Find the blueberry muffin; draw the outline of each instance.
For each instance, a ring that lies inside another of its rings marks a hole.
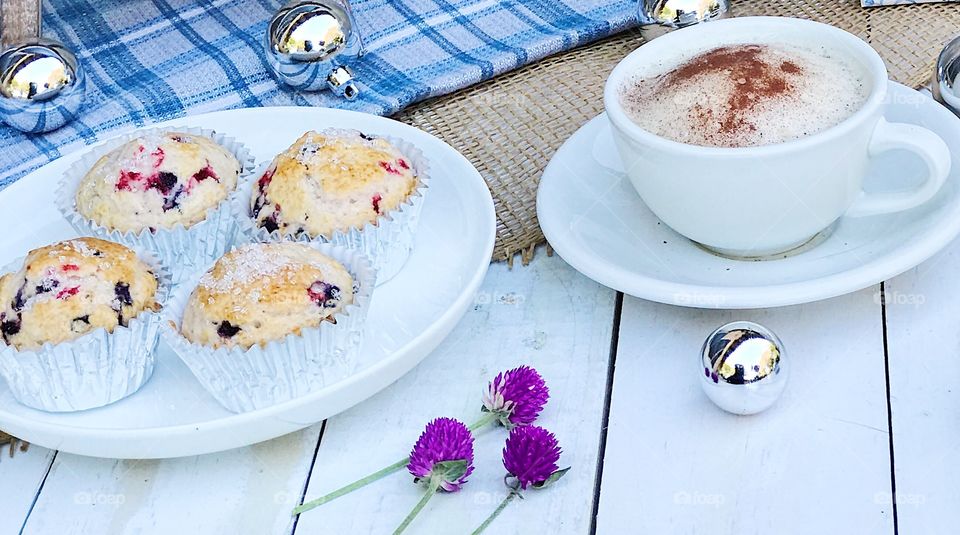
[[[203,220],[207,211],[222,202],[236,187],[242,165],[232,153],[208,137],[178,132],[149,133],[130,141],[100,158],[81,180],[75,196],[76,209],[82,216],[107,229],[138,232],[144,229],[169,229],[179,224],[189,227]]]
[[[182,320],[181,333],[192,342],[214,347],[234,346],[248,348],[256,344],[264,345],[273,340],[279,340],[292,333],[299,335],[302,329],[317,327],[324,321],[336,322],[335,315],[354,301],[354,281],[343,265],[307,245],[295,243],[247,244],[226,254],[203,276],[188,299]]]
[[[101,327],[110,333],[118,326],[127,326],[128,322],[145,310],[158,311],[160,306],[155,299],[158,288],[158,277],[133,251],[119,244],[94,238],[78,238],[36,249],[28,254],[20,271],[0,276],[0,330],[4,343],[18,349],[36,349],[49,342],[55,344],[75,339]]]
[[[277,156],[254,186],[250,203],[250,214],[258,226],[272,232],[277,230],[286,235],[330,236],[331,232],[363,227],[366,223],[376,223],[380,216],[395,210],[413,194],[418,184],[418,176],[409,159],[387,140],[373,137],[351,130],[326,130],[322,132],[308,132],[284,152]]]

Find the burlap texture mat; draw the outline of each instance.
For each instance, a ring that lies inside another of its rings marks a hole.
[[[29,444],[25,442],[20,441],[14,437],[0,431],[0,460],[3,456],[3,450],[6,449],[8,457],[13,457],[17,451],[23,452],[27,451]]]
[[[603,81],[618,61],[643,43],[638,32],[633,30],[578,49],[560,54],[478,85],[410,107],[394,117],[436,135],[463,153],[479,170],[488,183],[495,202],[498,224],[494,260],[512,262],[518,254],[524,264],[532,259],[536,246],[545,241],[538,224],[535,202],[540,175],[557,148],[582,125],[602,111]],[[934,67],[936,56],[947,41],[960,32],[960,6],[953,4],[931,4],[862,8],[857,0],[731,0],[735,16],[764,15],[800,17],[828,23],[853,33],[872,45],[886,61],[891,79],[912,87],[926,86]]]

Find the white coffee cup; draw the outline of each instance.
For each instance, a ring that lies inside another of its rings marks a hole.
[[[776,17],[746,17],[714,21],[681,29],[644,44],[620,62],[606,81],[604,100],[615,141],[628,176],[645,204],[665,223],[684,236],[722,254],[738,257],[757,257],[788,251],[806,243],[842,217],[860,217],[912,209],[930,200],[942,186],[950,170],[950,152],[941,138],[923,127],[884,121],[888,83],[887,72],[880,55],[858,37],[834,27],[806,20]],[[642,67],[676,57],[685,58],[729,44],[778,44],[804,47],[823,46],[863,71],[869,94],[863,106],[846,120],[821,132],[788,142],[761,146],[730,148],[697,146],[675,142],[640,128],[625,112],[619,99],[620,86]],[[910,191],[867,193],[862,190],[870,159],[881,152],[901,148],[918,155],[926,167],[926,179]]]

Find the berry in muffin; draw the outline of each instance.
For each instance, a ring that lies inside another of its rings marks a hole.
[[[31,251],[20,270],[0,276],[0,334],[5,343],[18,349],[36,349],[49,342],[54,344],[75,339],[101,327],[112,333],[117,326],[126,327],[129,321],[145,310],[157,311],[161,307],[155,300],[158,284],[157,277],[133,251],[119,244],[94,238],[78,238],[61,242]]]
[[[112,230],[139,232],[144,229],[172,228],[178,224],[189,227],[203,220],[208,210],[217,206],[235,189],[242,166],[234,155],[211,139],[205,136],[174,132],[150,134],[130,141],[100,158],[82,179],[76,193],[76,209],[81,215],[99,225]]]
[[[357,131],[332,129],[321,132],[308,132],[275,159],[253,187],[250,204],[250,214],[260,228],[289,235],[329,236],[331,232],[363,227],[366,223],[375,223],[379,217],[396,209],[410,197],[417,187],[418,177],[411,161],[387,140],[368,136]]]
[[[343,265],[307,245],[289,243],[249,244],[227,253],[201,279],[188,299],[182,320],[181,333],[192,342],[214,347],[234,346],[248,348],[256,344],[263,345],[272,340],[279,340],[292,333],[299,335],[302,329],[316,327],[323,321],[336,322],[335,315],[352,302],[354,294],[353,279]]]

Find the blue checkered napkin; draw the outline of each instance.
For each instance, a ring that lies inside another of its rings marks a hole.
[[[390,114],[418,100],[456,90],[555,53],[622,30],[633,22],[637,0],[354,0],[353,8],[369,52],[360,60],[351,64],[361,85],[361,97],[351,103],[324,93],[298,95],[281,88],[269,74],[261,44],[268,20],[281,2],[272,0],[44,0],[44,32],[75,50],[87,73],[88,99],[78,119],[54,133],[30,136],[0,125],[0,189],[33,169],[80,147],[131,128],[171,118],[230,108],[284,105],[328,106],[348,108],[378,114]]]

